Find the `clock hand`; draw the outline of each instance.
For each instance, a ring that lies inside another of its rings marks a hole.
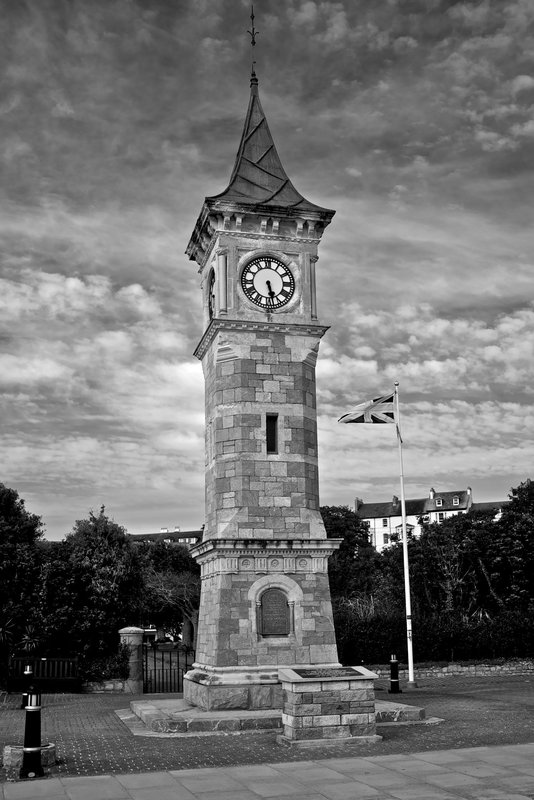
[[[268,293],[270,298],[274,298],[275,297],[275,293],[271,286],[271,282],[268,280],[266,280],[266,284],[268,289]]]

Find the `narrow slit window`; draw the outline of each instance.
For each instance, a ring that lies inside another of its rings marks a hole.
[[[278,414],[266,414],[266,449],[268,454],[278,453]]]

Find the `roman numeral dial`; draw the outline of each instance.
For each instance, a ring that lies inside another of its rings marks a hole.
[[[288,303],[293,296],[295,289],[294,277],[288,267],[282,262],[270,256],[254,258],[246,265],[241,275],[241,286],[246,296],[251,302],[267,311],[280,308]]]

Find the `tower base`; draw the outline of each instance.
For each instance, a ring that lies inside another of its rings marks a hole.
[[[220,668],[208,667],[197,663],[184,675],[183,696],[187,702],[204,710],[210,711],[223,710],[254,710],[283,709],[283,697],[282,684],[279,677],[279,668],[275,666],[267,666],[246,668]],[[313,665],[317,668],[337,668],[339,663]],[[301,666],[309,668],[309,664]]]

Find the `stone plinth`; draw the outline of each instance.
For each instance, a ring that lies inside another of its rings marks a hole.
[[[278,669],[270,670],[268,668],[226,671],[202,668],[196,664],[184,677],[184,699],[192,705],[207,711],[228,710],[261,710],[282,708],[282,688],[278,678]]]
[[[376,735],[375,697],[374,686],[375,674],[362,667],[327,668],[323,669],[310,667],[301,669],[282,668],[279,672],[283,690],[283,711],[282,716],[283,734],[277,738],[280,743],[288,745],[306,746],[380,741],[382,737]]]
[[[18,781],[22,765],[24,752],[23,745],[6,745],[3,749],[3,767],[8,781]],[[45,775],[49,774],[50,770],[56,763],[56,745],[53,743],[44,743],[41,747],[41,762]]]

